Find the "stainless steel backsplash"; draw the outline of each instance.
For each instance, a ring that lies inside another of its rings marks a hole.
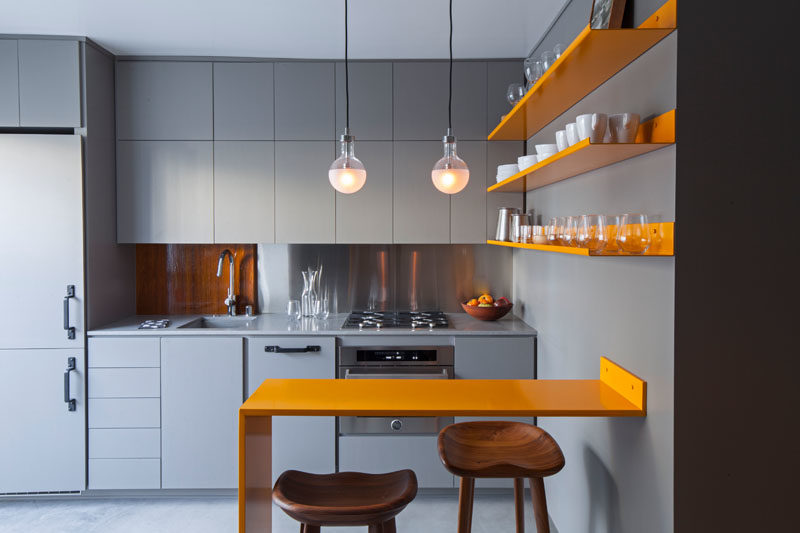
[[[512,249],[486,245],[365,245],[258,244],[258,281],[259,307],[262,312],[284,313],[288,299],[299,299],[303,286],[301,270],[322,267],[321,287],[330,297],[331,312],[348,312],[355,309],[396,310],[419,310],[438,309],[448,312],[462,311],[460,302],[486,291],[499,296],[510,296],[512,288]]]

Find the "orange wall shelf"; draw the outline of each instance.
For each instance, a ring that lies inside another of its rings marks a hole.
[[[672,145],[675,141],[675,110],[671,110],[641,125],[634,143],[590,143],[589,139],[585,139],[547,159],[521,171],[498,183],[489,187],[486,191],[511,192],[523,192],[532,190],[628,159]]]
[[[488,240],[487,244],[532,250],[561,253],[585,256],[605,256],[628,257],[638,257],[634,255],[606,251],[593,252],[585,248],[551,245],[529,244],[492,240]],[[645,253],[637,256],[674,256],[674,222],[654,223],[649,225],[653,241],[652,245]],[[613,234],[617,227],[612,225],[608,230]]]
[[[648,50],[675,30],[676,22],[676,0],[669,0],[637,29],[594,30],[587,26],[556,61],[489,135],[488,140],[526,140]]]

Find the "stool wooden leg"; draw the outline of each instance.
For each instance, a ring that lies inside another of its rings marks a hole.
[[[382,533],[396,533],[396,527],[395,518],[393,518],[381,524],[383,528]]]
[[[546,500],[544,484],[542,478],[529,478],[531,489],[536,527],[537,533],[550,533]]]
[[[514,485],[515,508],[516,520],[516,533],[524,533],[524,478],[514,478]]]
[[[304,524],[301,524],[301,528],[300,533],[320,533],[320,526],[316,526]]]
[[[462,477],[460,481],[459,496],[459,510],[458,533],[471,533],[471,528],[475,478],[470,478]]]
[[[368,526],[368,533],[383,533],[383,524],[373,524]]]

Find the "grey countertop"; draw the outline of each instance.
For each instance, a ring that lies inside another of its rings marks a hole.
[[[447,313],[451,327],[431,330],[386,329],[381,331],[370,330],[346,329],[340,328],[348,314],[333,314],[326,320],[307,318],[299,320],[291,320],[285,314],[259,314],[246,326],[230,328],[181,328],[201,315],[161,316],[134,316],[87,332],[91,336],[120,336],[135,335],[139,336],[206,335],[234,335],[239,336],[262,335],[315,335],[334,336],[357,335],[382,335],[386,336],[425,335],[458,336],[466,335],[487,336],[497,335],[516,336],[533,336],[538,332],[520,319],[510,316],[492,322],[476,320],[465,313]],[[138,329],[139,324],[146,319],[168,319],[172,322],[166,329]],[[236,317],[244,321],[247,317]]]

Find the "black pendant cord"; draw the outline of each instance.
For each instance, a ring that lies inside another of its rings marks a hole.
[[[449,5],[450,32],[449,37],[449,89],[448,112],[448,129],[452,131],[452,99],[453,55],[453,19],[452,12],[453,0],[450,0]]]
[[[348,0],[345,0],[345,71],[346,99],[346,127],[349,135],[349,72],[348,49]]]

